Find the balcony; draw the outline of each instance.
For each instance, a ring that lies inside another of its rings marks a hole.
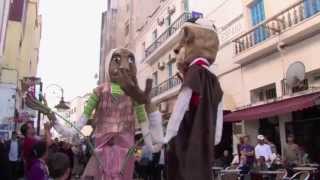
[[[312,36],[320,30],[320,18],[316,18],[320,11],[320,0],[304,0],[296,3],[272,17],[268,19],[257,25],[250,30],[233,40],[234,44],[235,59],[236,63],[241,64],[247,63],[250,61],[269,54],[275,51],[279,42],[278,36],[281,34],[281,41],[286,45],[291,45],[308,38]]]
[[[185,22],[189,20],[192,16],[192,14],[190,13],[183,13],[180,17],[175,20],[170,27],[169,27],[145,50],[145,59],[144,61],[150,64],[154,62],[150,59],[157,59],[157,56],[164,53],[156,53],[156,51],[163,48],[165,44],[165,42],[170,42],[167,47],[173,46],[176,41],[177,40],[170,40],[178,37],[174,36],[178,33],[175,33],[182,27]]]
[[[151,96],[153,99],[161,95],[164,95],[166,97],[170,96],[170,94],[172,94],[176,93],[179,88],[179,86],[182,82],[177,76],[173,76],[152,89],[151,94]]]

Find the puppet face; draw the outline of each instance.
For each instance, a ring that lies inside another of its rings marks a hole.
[[[217,53],[219,46],[219,42],[218,37],[216,32],[210,29],[204,28],[199,25],[195,25],[188,23],[182,30],[180,34],[179,42],[174,51],[176,55],[177,66],[180,71],[184,72],[188,67],[191,62],[195,59],[200,57],[205,58],[209,61],[210,64],[214,63]]]
[[[136,80],[136,76],[137,70],[135,62],[135,58],[133,53],[126,49],[118,49],[116,50],[115,50],[111,57],[111,58],[109,66],[109,73],[110,81],[115,83],[122,82],[125,80],[129,83],[137,83]]]

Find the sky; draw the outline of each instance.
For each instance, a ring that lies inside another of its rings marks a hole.
[[[60,94],[59,89],[48,85],[55,84],[59,85],[64,89],[66,101],[70,100],[77,96],[81,96],[93,90],[97,84],[97,80],[94,75],[98,73],[100,54],[100,41],[101,19],[101,14],[106,8],[107,0],[40,0],[40,5],[39,12],[42,16],[42,33],[39,59],[38,74],[44,84],[43,90],[46,95],[49,96],[48,101],[54,101],[58,101]]]

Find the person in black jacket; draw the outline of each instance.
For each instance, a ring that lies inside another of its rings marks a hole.
[[[14,131],[13,133],[12,131],[12,136],[11,140],[10,140],[5,143],[6,145],[7,152],[9,163],[9,169],[10,175],[12,180],[15,180],[22,176],[23,164],[21,158],[22,145],[21,140],[17,137],[17,133]]]
[[[4,179],[11,179],[10,176],[9,169],[8,171],[9,167],[8,156],[7,152],[7,148],[6,148],[4,140],[0,138],[0,178],[1,180]]]

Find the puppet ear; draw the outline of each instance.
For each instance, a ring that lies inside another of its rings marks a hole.
[[[190,27],[184,27],[182,30],[183,34],[182,32],[183,36],[182,37],[182,42],[187,43],[185,44],[189,44],[193,42],[195,37],[194,33],[192,32]]]

